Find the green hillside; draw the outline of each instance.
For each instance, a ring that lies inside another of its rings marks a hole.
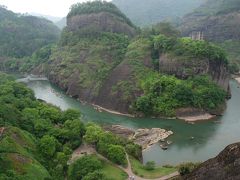
[[[19,14],[14,13],[10,11],[5,8],[0,6],[0,57],[15,57],[20,58],[26,56],[30,56],[36,50],[46,45],[51,43],[55,43],[58,39],[60,32],[58,28],[50,21],[45,19],[32,16],[27,16]]]

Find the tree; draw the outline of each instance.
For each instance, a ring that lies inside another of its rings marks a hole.
[[[88,124],[86,128],[86,132],[84,138],[86,142],[92,144],[96,145],[99,140],[99,137],[100,139],[102,132],[103,134],[103,131],[101,127],[95,124],[91,123],[92,124]]]
[[[107,156],[109,159],[110,160],[115,163],[121,165],[125,165],[127,164],[126,155],[125,151],[123,147],[119,145],[109,145],[108,150],[108,152]]]
[[[144,167],[146,170],[154,170],[155,168],[155,162],[153,161],[148,161]]]
[[[40,140],[39,145],[39,149],[42,154],[47,157],[53,157],[53,155],[54,155],[56,151],[57,141],[54,137],[47,135],[43,136]]]
[[[90,173],[92,173],[98,170],[102,169],[103,166],[102,165],[101,161],[98,160],[97,157],[93,156],[83,156],[72,164],[70,166],[68,172],[68,176],[70,180],[74,180],[79,179],[81,180]]]
[[[82,179],[85,180],[106,180],[106,178],[104,174],[102,172],[98,171],[94,171],[94,172],[88,174]]]
[[[81,115],[81,113],[77,110],[73,109],[69,109],[67,110],[62,113],[62,118],[64,123],[66,120],[72,120],[79,119]]]

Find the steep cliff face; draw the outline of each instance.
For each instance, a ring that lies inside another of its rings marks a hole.
[[[223,104],[225,101],[225,96],[226,92],[213,83],[206,77],[201,77],[197,75],[210,74],[214,80],[226,90],[228,85],[227,70],[222,63],[227,60],[220,49],[203,41],[199,42],[183,38],[169,37],[163,35],[145,36],[137,36],[130,38],[137,32],[133,24],[113,5],[109,3],[98,1],[74,5],[67,18],[67,27],[64,29],[58,46],[54,48],[48,62],[35,69],[34,73],[43,72],[47,75],[50,81],[66,91],[66,93],[83,101],[101,106],[110,110],[116,111],[127,114],[128,113],[140,115],[169,116],[175,116],[175,109],[183,107],[192,107],[201,108],[205,110],[216,109],[218,104]],[[182,99],[181,96],[185,96],[186,92],[191,92],[189,96],[197,97],[203,102],[205,100],[201,93],[216,97],[212,93],[219,95],[215,98],[209,98],[207,105],[204,103],[193,102],[193,98]],[[158,52],[166,52],[181,54],[170,60],[167,54],[160,55],[160,70],[161,74],[156,70],[157,64]],[[199,57],[206,56],[206,52],[211,57],[213,61],[220,61],[212,65],[212,61]],[[182,57],[191,56],[200,58],[189,59],[185,62],[180,61]],[[191,75],[196,77],[196,83],[192,82],[194,80],[186,79]],[[200,93],[195,91],[202,82],[206,83],[200,87]],[[162,75],[167,73],[178,77]],[[192,86],[187,85],[189,81]],[[178,52],[174,51],[178,48]]]
[[[240,30],[239,32],[240,24],[240,12],[238,11],[236,12],[235,12],[210,16],[200,15],[196,13],[191,14],[187,16],[183,19],[183,22],[180,28],[184,36],[189,36],[191,37],[196,38],[196,33],[201,35],[199,38],[212,41],[222,42],[226,40],[240,40]]]
[[[161,54],[159,60],[159,71],[162,73],[173,75],[181,79],[186,79],[191,76],[198,75],[202,75],[209,74],[213,81],[215,82],[224,89],[224,90],[229,91],[229,84],[230,76],[228,71],[227,66],[224,62],[220,61],[211,61],[207,59],[195,59],[197,58],[186,59],[183,57],[178,57],[172,56],[168,54]]]
[[[95,6],[95,12],[89,12],[88,5],[90,3],[84,3],[76,6],[69,14],[67,18],[67,26],[63,32],[61,40],[61,44],[53,53],[50,59],[46,73],[48,76],[50,81],[62,88],[70,95],[83,101],[86,101],[90,103],[97,104],[109,109],[127,113],[130,105],[135,97],[134,95],[131,98],[132,92],[127,92],[133,90],[128,86],[134,86],[130,83],[133,72],[131,66],[127,63],[129,59],[125,57],[128,47],[130,38],[136,34],[136,29],[129,21],[115,6],[108,3],[95,1],[95,2],[91,3],[92,10]],[[35,71],[35,74],[42,69],[40,65]]]
[[[122,63],[117,66],[109,75],[104,82],[99,92],[99,96],[94,99],[94,103],[95,103],[112,110],[116,110],[120,112],[131,113],[131,106],[134,102],[143,92],[139,86],[141,78],[140,76],[144,76],[144,69],[147,71],[152,69],[153,65],[152,64],[151,53],[150,49],[151,45],[147,39],[139,39],[132,42],[129,46],[127,50],[126,55]],[[134,51],[141,52],[133,55],[130,53]]]
[[[217,180],[221,179],[228,180],[235,180],[240,179],[240,143],[236,143],[228,146],[216,157],[207,161],[202,164],[189,175],[185,177],[184,178],[184,179],[191,180],[207,180],[205,179]]]
[[[95,13],[78,15],[69,17],[67,20],[67,28],[71,31],[79,31],[77,30],[84,31],[82,30],[90,31],[94,28],[95,31],[100,31],[116,33],[122,33],[127,35],[131,37],[135,35],[136,31],[134,27],[129,26],[126,22],[122,21],[122,19],[115,15],[107,12],[102,12],[98,13]]]
[[[182,22],[179,28],[183,36],[187,36],[198,40],[202,39],[213,42],[217,43],[221,46],[228,52],[228,56],[230,61],[229,65],[231,68],[231,73],[238,73],[240,65],[239,55],[240,29],[240,0],[207,0],[203,5],[196,9],[191,13],[186,15],[182,20]]]

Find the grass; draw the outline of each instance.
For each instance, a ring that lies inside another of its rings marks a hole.
[[[108,162],[105,160],[101,158],[96,155],[93,156],[95,156],[102,162],[103,168],[102,170],[101,168],[101,173],[102,171],[105,175],[107,179],[108,180],[126,180],[128,176],[125,172],[117,167],[115,167],[112,163]]]
[[[157,167],[153,170],[147,170],[145,169],[143,164],[134,158],[132,157],[130,157],[130,160],[132,167],[133,172],[137,175],[141,177],[148,178],[158,178],[163,176],[168,175],[172,173],[177,171],[177,168],[175,167]]]
[[[124,180],[128,178],[126,177],[128,177],[126,173],[120,169],[105,161],[103,161],[103,167],[102,171],[106,176],[108,180]]]

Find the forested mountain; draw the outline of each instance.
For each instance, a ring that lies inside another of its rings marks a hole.
[[[0,57],[6,56],[9,57],[16,57],[18,58],[31,55],[36,50],[48,44],[53,43],[57,41],[60,33],[60,30],[50,21],[45,19],[32,16],[27,16],[19,14],[16,14],[10,11],[3,7],[0,7]]]
[[[229,78],[227,68],[227,59],[225,54],[222,49],[210,43],[202,41],[194,41],[188,38],[178,38],[179,33],[170,25],[166,23],[159,24],[151,29],[140,31],[133,24],[116,6],[111,3],[96,1],[97,2],[80,3],[73,6],[67,17],[67,25],[64,29],[58,46],[52,49],[48,62],[40,64],[33,72],[39,74],[43,73],[47,75],[50,81],[65,90],[69,94],[84,101],[96,104],[106,108],[124,113],[130,113],[138,115],[171,116],[175,116],[180,108],[184,108],[193,107],[218,114],[224,103],[228,88],[228,82]]]
[[[101,127],[93,123],[86,125],[81,121],[80,112],[70,109],[63,111],[56,107],[36,99],[32,91],[23,84],[15,82],[14,77],[0,73],[0,162],[0,180],[23,180],[27,179],[32,180],[36,180],[55,179],[59,180],[70,179],[74,180],[79,179],[87,179],[94,171],[99,180],[113,179],[117,175],[108,174],[109,169],[106,171],[107,167],[118,173],[117,176],[123,175],[122,179],[126,179],[126,174],[108,162],[95,156],[87,156],[80,158],[74,163],[68,163],[74,150],[80,146],[83,140],[88,143],[96,145],[98,147],[97,151],[114,163],[121,165],[125,165],[126,159],[124,148],[132,156],[139,159],[141,158],[141,147],[126,139],[123,139],[109,132],[105,132]]]
[[[192,12],[192,10],[196,8],[202,4],[205,0],[113,0],[112,2],[130,18],[136,25],[143,26],[155,24],[162,21],[166,20],[175,22],[177,20],[188,13]]]
[[[240,64],[240,31],[239,32],[240,27],[240,23],[239,19],[240,15],[240,0],[209,0],[200,7],[196,9],[191,13],[185,16],[180,27],[181,31],[184,36],[191,36],[193,37],[201,34],[202,38],[209,41],[212,41],[219,44],[229,52],[229,57],[232,63]],[[233,71],[239,71],[234,68],[238,66],[232,64]]]
[[[59,17],[48,15],[43,14],[32,12],[31,11],[30,15],[44,18],[49,20],[55,23],[61,20],[63,18]]]

